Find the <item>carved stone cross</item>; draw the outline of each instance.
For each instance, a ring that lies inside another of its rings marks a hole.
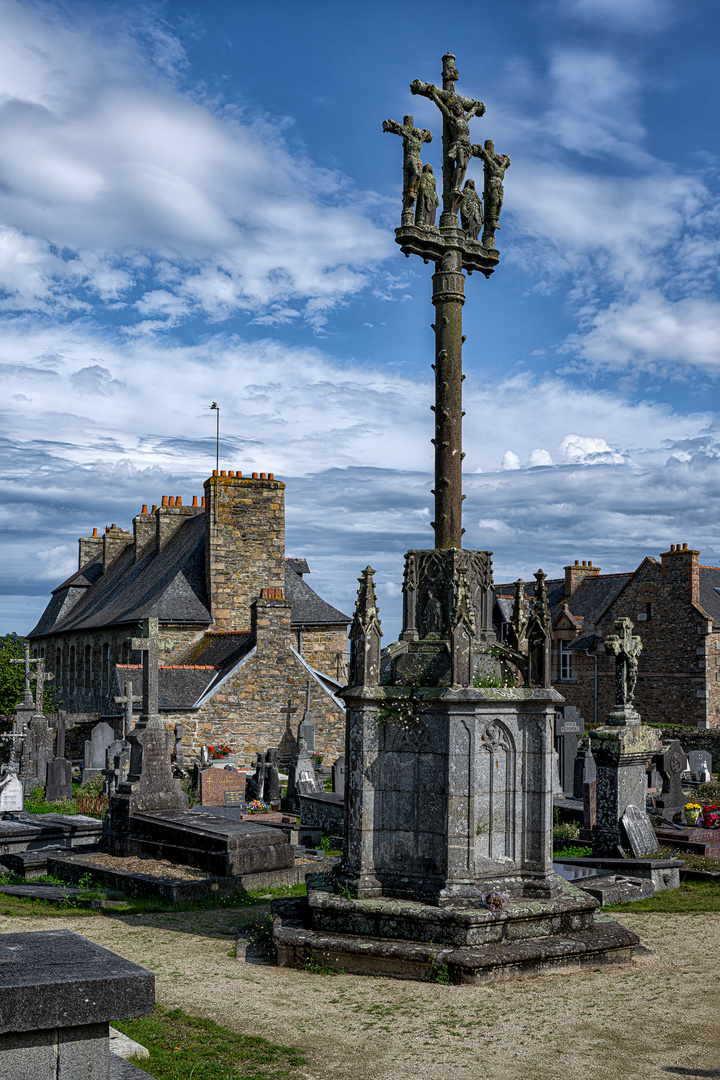
[[[640,653],[642,649],[642,641],[640,637],[633,634],[633,622],[627,617],[623,617],[615,621],[616,634],[609,635],[605,640],[605,652],[616,656],[616,707],[620,708],[627,707],[632,708]]]
[[[383,121],[383,131],[393,133],[402,137],[403,141],[403,195],[402,200],[403,210],[402,223],[412,225],[413,221],[413,208],[415,204],[419,183],[422,171],[421,154],[423,143],[432,141],[432,133],[426,129],[417,129],[414,125],[414,119],[412,115],[405,115],[402,125],[391,119]]]
[[[30,683],[33,676],[31,665],[38,662],[36,659],[30,657],[30,645],[26,642],[24,645],[24,658],[15,658],[10,660],[10,664],[24,664],[24,671],[25,683],[22,704],[26,706],[32,705],[33,701],[32,692]]]
[[[142,720],[146,722],[150,717],[158,716],[158,684],[159,650],[172,647],[167,643],[159,641],[159,621],[157,617],[150,617],[143,620],[143,637],[130,639],[132,649],[142,652],[143,683],[142,688]]]
[[[133,704],[143,701],[142,696],[132,694],[133,685],[131,680],[126,680],[124,684],[124,694],[113,698],[115,703],[124,705],[124,735],[126,739],[132,730],[133,726]]]
[[[43,715],[43,707],[44,683],[54,679],[54,674],[45,671],[44,664],[44,658],[39,658],[35,661],[37,664],[37,668],[33,677],[36,683],[35,696],[35,715]]]

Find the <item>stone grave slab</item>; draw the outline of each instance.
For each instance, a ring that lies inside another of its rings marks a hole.
[[[227,792],[236,793],[244,800],[245,794],[246,774],[240,771],[211,768],[201,771],[199,775],[201,804],[207,806],[220,806],[225,805],[225,796]]]
[[[109,1020],[150,1015],[154,1007],[154,974],[67,930],[0,934],[0,1058],[4,1077],[31,1077],[35,1080],[104,1080],[115,1073],[109,1047]]]
[[[627,837],[634,857],[639,858],[645,855],[651,854],[658,850],[658,842],[653,828],[647,814],[635,805],[630,804],[623,815],[622,820],[622,825]]]
[[[0,812],[18,812],[23,810],[24,804],[24,796],[23,785],[18,776],[14,773],[9,773],[0,780],[2,787],[0,790]]]
[[[337,794],[344,795],[345,785],[345,755],[340,755],[332,767],[332,793]]]

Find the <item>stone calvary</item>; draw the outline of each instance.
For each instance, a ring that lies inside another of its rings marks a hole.
[[[415,128],[413,116],[384,122],[383,130],[402,136],[404,150],[402,216],[395,237],[404,254],[435,263],[432,300],[435,309],[435,488],[434,547],[406,553],[403,589],[403,627],[399,641],[381,651],[381,629],[371,567],[362,572],[350,637],[349,684],[342,693],[346,704],[346,857],[338,876],[318,876],[306,899],[274,901],[274,939],[280,965],[299,966],[311,955],[329,965],[353,971],[415,978],[439,967],[460,983],[629,960],[638,937],[611,919],[596,920],[597,900],[554,875],[552,862],[554,709],[563,699],[550,685],[551,626],[543,571],[537,571],[533,597],[526,599],[524,582],[518,584],[509,641],[500,645],[492,628],[492,552],[462,549],[462,315],[465,271],[492,275],[500,259],[494,243],[509,157],[495,153],[494,143],[473,144],[469,121],[484,116],[484,104],[456,93],[455,56],[443,56],[442,88],[415,80],[410,91],[434,102],[442,116],[442,209],[437,227],[434,173],[420,158],[433,133]],[[475,157],[483,162],[483,204],[467,171]]]

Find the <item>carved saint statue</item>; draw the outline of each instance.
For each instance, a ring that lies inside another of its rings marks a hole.
[[[437,194],[436,183],[431,165],[427,164],[423,166],[418,188],[415,215],[415,225],[435,227],[436,213],[439,203],[439,199]]]
[[[483,208],[479,197],[475,189],[475,181],[470,179],[465,182],[460,205],[460,215],[462,228],[469,239],[477,241],[480,229],[483,223]]]
[[[478,144],[472,144],[472,154],[482,159],[484,166],[484,206],[485,226],[483,234],[483,245],[494,247],[494,238],[495,230],[499,228],[498,221],[502,207],[504,194],[503,181],[506,170],[511,165],[510,158],[506,155],[496,154],[493,140],[487,139],[483,147]]]
[[[623,617],[615,621],[615,629],[619,632],[607,637],[604,644],[606,652],[616,657],[616,704],[618,708],[627,707],[632,708],[637,677],[639,658],[642,648],[641,638],[632,634],[633,626],[632,621],[627,617]]]
[[[424,609],[424,628],[426,636],[442,633],[443,614],[441,605],[432,587],[428,591]]]
[[[412,224],[412,211],[415,204],[422,168],[420,155],[423,143],[431,143],[433,134],[427,129],[418,129],[414,127],[414,119],[412,115],[405,115],[402,125],[391,119],[383,121],[383,131],[393,133],[402,137],[403,141],[403,192],[402,201],[403,207],[402,224]]]

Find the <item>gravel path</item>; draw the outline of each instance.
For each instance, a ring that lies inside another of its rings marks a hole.
[[[310,1080],[446,1080],[451,1076],[502,1080],[665,1080],[683,1077],[720,1077],[720,916],[709,913],[681,915],[625,913],[618,917],[639,935],[649,953],[641,952],[630,967],[521,980],[485,987],[457,987],[347,975],[324,976],[238,962],[228,957],[238,921],[252,917],[248,911],[236,910],[196,913],[2,919],[2,932],[68,928],[155,971],[158,1001],[212,1018],[227,1027],[306,1049],[310,1065],[303,1074]]]

